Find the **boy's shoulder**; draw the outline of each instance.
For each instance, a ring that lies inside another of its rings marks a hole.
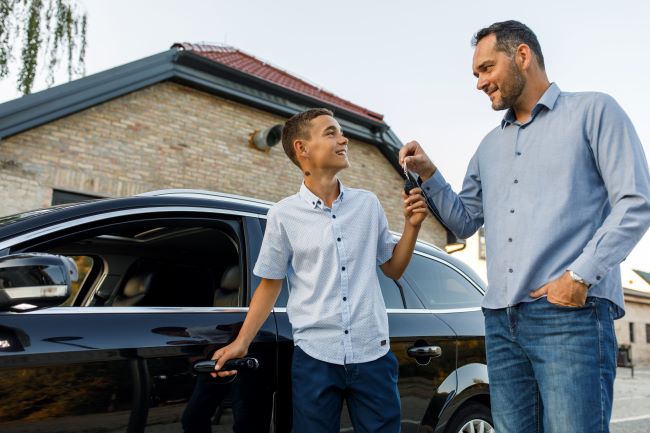
[[[291,212],[292,209],[295,209],[301,199],[298,193],[289,196],[284,198],[273,204],[269,210],[268,215],[274,214],[279,215],[285,212]]]
[[[360,198],[370,200],[374,200],[378,201],[376,194],[370,191],[364,189],[356,188],[345,187],[345,194],[346,194],[358,199]]]

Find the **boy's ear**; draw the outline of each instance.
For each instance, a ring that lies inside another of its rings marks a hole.
[[[309,153],[309,149],[306,145],[306,143],[302,140],[299,139],[294,141],[294,151],[297,157],[301,157],[304,158],[308,157]]]

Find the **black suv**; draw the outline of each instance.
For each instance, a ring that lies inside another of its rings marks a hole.
[[[290,368],[293,344],[285,307],[289,289],[286,283],[275,308],[250,347],[249,356],[259,361],[259,368],[242,369],[230,383],[198,372],[196,362],[210,358],[212,352],[233,340],[243,322],[252,292],[260,280],[251,273],[261,245],[270,203],[242,197],[192,190],[165,190],[128,198],[100,200],[61,206],[0,218],[0,432],[15,432],[291,432]],[[403,432],[492,432],[481,308],[484,284],[466,265],[433,246],[420,242],[403,278],[395,282],[378,272],[389,319],[392,352],[398,357]],[[341,421],[341,431],[353,431],[345,409]]]

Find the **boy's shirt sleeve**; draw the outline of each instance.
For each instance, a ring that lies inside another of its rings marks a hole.
[[[392,257],[394,248],[397,243],[397,241],[389,231],[387,219],[384,211],[378,199],[375,197],[378,215],[378,226],[377,247],[376,256],[378,265],[382,265]]]
[[[260,251],[253,273],[260,278],[273,279],[282,279],[286,277],[291,256],[290,246],[286,232],[282,225],[276,209],[272,208],[268,214],[266,228]]]

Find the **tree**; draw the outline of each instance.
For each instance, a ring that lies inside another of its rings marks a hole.
[[[54,84],[54,74],[60,62],[67,66],[68,79],[72,80],[74,76],[83,76],[85,72],[87,14],[78,12],[75,0],[0,0],[0,79],[7,77],[18,50],[20,58],[17,85],[17,89],[24,94],[29,94],[33,86],[39,62],[43,62],[47,73],[46,81],[48,88]]]

